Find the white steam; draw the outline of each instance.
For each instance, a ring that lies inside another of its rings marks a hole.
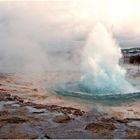
[[[83,50],[83,60],[82,67],[83,75],[81,78],[81,85],[85,88],[87,92],[107,94],[114,92],[117,93],[124,93],[132,92],[133,88],[125,79],[125,70],[119,66],[119,60],[121,57],[121,50],[119,46],[112,37],[111,32],[107,31],[103,24],[98,23],[91,32],[88,37],[87,42]]]
[[[120,42],[121,42],[121,46],[128,47],[134,47],[139,46],[139,33],[140,35],[139,27],[140,19],[137,11],[132,17],[128,15],[129,20],[121,19],[113,14],[118,15],[118,9],[121,6],[122,11],[127,11],[122,9],[128,6],[122,5],[122,1],[116,1],[117,7],[115,8],[116,4],[115,5],[113,1],[114,8],[112,6],[112,0],[73,0],[60,0],[56,1],[48,0],[46,1],[4,1],[0,1],[0,72],[12,72],[23,71],[31,73],[36,71],[41,73],[46,70],[75,70],[79,69],[80,62],[78,52],[84,46],[87,35],[97,21],[102,21],[113,33],[113,35],[118,37]],[[118,54],[111,54],[117,57],[120,57],[119,49],[110,50],[110,51]],[[134,5],[139,5],[140,3],[134,2],[134,0],[131,0]],[[105,50],[109,50],[108,45],[104,47]],[[114,58],[115,60],[111,63],[114,63],[114,61],[118,61],[118,59]],[[113,8],[117,9],[115,12]],[[135,17],[134,19],[134,15],[138,15]],[[136,8],[139,9],[139,6]]]

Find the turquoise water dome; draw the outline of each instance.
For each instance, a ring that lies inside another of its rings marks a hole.
[[[125,71],[119,64],[119,60],[121,57],[121,50],[119,46],[113,38],[111,33],[106,29],[104,25],[98,23],[94,28],[89,35],[85,45],[82,52],[82,60],[81,71],[82,73],[80,81],[80,87],[84,89],[85,91],[89,93],[104,94],[122,94],[126,93],[133,92],[135,91],[134,87],[125,79]]]

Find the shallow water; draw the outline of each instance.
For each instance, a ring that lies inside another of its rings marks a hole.
[[[111,92],[107,94],[108,93],[104,94],[100,93],[100,95],[97,91],[97,93],[87,92],[80,86],[78,81],[74,81],[76,82],[67,82],[59,84],[57,84],[52,87],[51,87],[58,95],[67,96],[78,98],[80,99],[89,101],[90,103],[92,102],[96,103],[100,103],[108,105],[114,105],[118,104],[117,105],[121,103],[133,102],[138,101],[140,100],[140,90],[136,89],[138,90],[136,92],[120,93],[111,93]],[[139,87],[138,86],[138,80],[135,84],[135,86]],[[134,85],[134,80],[133,83]]]

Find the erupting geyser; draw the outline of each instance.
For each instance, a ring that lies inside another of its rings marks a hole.
[[[115,94],[130,93],[134,92],[134,89],[132,85],[128,83],[129,82],[125,80],[125,71],[119,64],[119,60],[121,57],[121,50],[119,46],[113,38],[112,35],[102,24],[98,23],[91,32],[88,37],[87,42],[83,50],[82,57],[82,75],[80,81],[80,87],[86,92],[94,94]]]
[[[131,99],[131,100],[135,99],[140,98],[139,90],[138,90],[129,83],[125,78],[126,71],[119,65],[119,61],[122,55],[121,54],[121,50],[119,46],[113,38],[112,35],[102,24],[98,23],[89,35],[87,39],[87,41],[82,51],[81,77],[79,81],[70,81],[60,85],[55,86],[55,91],[59,94],[66,96],[72,96],[87,99],[99,100],[110,103],[115,100],[116,101],[127,100]]]

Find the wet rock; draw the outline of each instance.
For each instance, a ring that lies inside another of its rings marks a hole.
[[[128,120],[126,119],[116,119],[117,122],[122,123],[126,123],[124,124],[128,123]]]
[[[140,118],[126,118],[126,120],[131,121],[140,121]]]
[[[123,119],[115,119],[120,123],[126,123],[127,124],[129,122],[136,121],[140,121],[140,119],[138,118],[127,118]]]
[[[126,124],[131,127],[135,127],[140,129],[140,121],[133,121]]]
[[[34,132],[30,132],[24,129],[19,128],[19,126],[15,125],[11,125],[13,126],[8,126],[7,128],[7,126],[3,128],[1,128],[0,133],[0,139],[37,139],[38,137],[38,135]]]
[[[0,111],[0,116],[3,116],[9,114],[9,111],[5,110],[4,111]]]
[[[53,121],[57,123],[65,123],[71,120],[71,118],[67,115],[63,114],[65,115],[60,115],[53,118]]]
[[[28,121],[24,118],[16,117],[14,117],[14,116],[12,117],[0,118],[0,122],[13,123],[23,123]]]
[[[88,130],[92,130],[97,132],[100,131],[104,130],[104,131],[108,130],[106,131],[110,130],[114,130],[116,128],[114,124],[110,123],[102,122],[98,122],[96,123],[92,123],[87,125],[85,129]]]
[[[127,130],[127,134],[126,138],[129,139],[140,139],[140,130]]]
[[[96,137],[103,138],[112,138],[113,136],[113,132],[116,128],[114,124],[114,120],[111,118],[112,119],[107,119],[103,118],[103,119],[96,122],[90,123],[86,125],[85,130],[89,130],[96,134],[98,136]]]

